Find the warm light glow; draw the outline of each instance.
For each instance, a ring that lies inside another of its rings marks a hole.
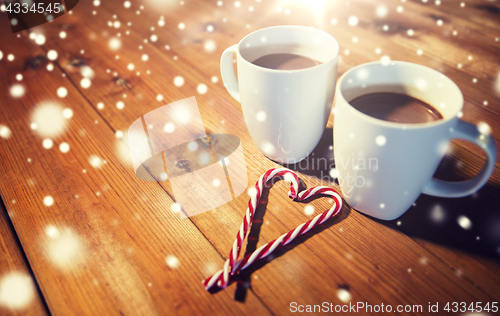
[[[283,6],[290,4],[296,4],[296,3],[309,6],[311,8],[318,14],[322,12],[324,8],[324,4],[328,1],[326,0],[284,0],[283,2]]]

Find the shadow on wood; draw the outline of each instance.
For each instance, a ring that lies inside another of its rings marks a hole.
[[[500,199],[500,187],[490,182],[473,195],[461,198],[440,198],[422,194],[408,211],[396,220],[390,221],[379,220],[367,215],[363,215],[369,220],[373,220],[393,229],[401,231],[409,236],[423,239],[452,248],[489,257],[500,258]],[[329,174],[330,170],[336,166],[333,151],[330,147],[333,143],[333,133],[331,128],[327,128],[323,134],[319,144],[311,154],[298,164],[284,166],[292,170],[315,177],[325,185],[329,182],[339,184]],[[453,154],[447,154],[443,158],[435,174],[437,178],[448,181],[465,181],[471,176],[466,174],[462,162]],[[466,149],[457,147],[455,141],[450,147],[449,153],[454,152],[461,152],[460,155],[467,155]]]

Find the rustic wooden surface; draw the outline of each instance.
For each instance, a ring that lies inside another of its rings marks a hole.
[[[293,243],[222,292],[207,293],[200,282],[222,267],[249,201],[246,193],[214,210],[184,219],[171,210],[174,195],[169,181],[149,182],[138,179],[133,172],[127,145],[127,128],[139,117],[163,105],[195,95],[207,133],[234,134],[242,140],[250,187],[266,169],[278,166],[258,152],[245,127],[240,105],[227,94],[219,76],[219,58],[223,50],[254,30],[271,25],[294,24],[315,26],[332,34],[340,44],[339,76],[355,65],[388,56],[393,60],[410,61],[437,69],[457,83],[466,98],[462,119],[472,123],[487,122],[495,139],[500,141],[500,4],[496,1],[425,1],[219,1],[132,1],[129,8],[121,1],[82,1],[70,12],[52,22],[12,35],[6,15],[0,14],[0,124],[11,130],[0,129],[0,191],[6,210],[2,210],[0,284],[10,272],[33,273],[34,298],[13,309],[0,300],[0,314],[33,313],[106,315],[115,314],[289,314],[291,301],[303,305],[352,303],[422,305],[426,314],[429,302],[443,306],[448,302],[495,302],[500,300],[500,176],[499,161],[488,184],[474,195],[459,199],[445,199],[423,196],[399,219],[389,222],[374,220],[344,206],[341,215]],[[248,247],[250,251],[313,217],[304,213],[304,204],[289,201],[285,184],[279,181],[265,196],[263,205],[259,208]],[[484,154],[471,144],[456,141],[452,145],[436,174],[446,180],[464,180],[476,174],[484,163]],[[293,166],[307,185],[336,185],[328,171],[312,167],[321,157],[332,161],[332,116],[319,146],[303,165]],[[50,127],[66,125],[58,135],[43,136],[44,125],[32,130],[33,112],[51,103],[61,107],[48,119]],[[331,205],[326,197],[310,202],[318,213]],[[462,214],[471,220],[473,226],[466,231],[456,221]],[[93,74],[90,87],[83,88],[81,81],[91,68]],[[47,149],[41,144],[45,138],[52,138],[54,147]],[[58,53],[56,61],[49,61],[46,56],[51,49]],[[60,115],[63,108],[72,109],[72,117],[65,118]],[[179,87],[173,83],[176,76],[183,76],[184,84]],[[64,99],[56,93],[61,86],[68,90]],[[25,90],[21,97],[13,97],[20,84]],[[122,46],[115,50],[109,43],[117,38]],[[197,92],[199,83],[208,87],[206,94]],[[36,34],[45,36],[44,44],[36,44]],[[63,154],[59,144],[68,143],[69,151]],[[359,18],[356,26],[348,23],[351,16]],[[48,207],[44,202],[49,195],[55,201]],[[116,105],[120,100],[125,104],[121,110]]]

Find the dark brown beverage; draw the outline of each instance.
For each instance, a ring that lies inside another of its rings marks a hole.
[[[272,69],[285,70],[291,70],[302,69],[312,67],[321,64],[321,62],[315,60],[307,57],[295,54],[287,53],[278,53],[276,54],[270,54],[260,57],[252,62],[255,65],[263,67]]]
[[[371,93],[357,97],[349,102],[356,109],[366,114],[375,118],[391,122],[412,124],[432,122],[443,118],[440,112],[430,105],[422,101],[407,95],[395,93],[381,92],[383,93]]]

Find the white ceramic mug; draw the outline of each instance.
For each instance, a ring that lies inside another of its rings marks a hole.
[[[391,220],[400,216],[411,206],[421,193],[441,197],[460,197],[468,195],[476,191],[486,183],[494,168],[496,157],[496,146],[489,133],[481,134],[476,126],[458,119],[463,107],[463,95],[455,83],[447,77],[432,69],[412,63],[395,61],[388,64],[377,62],[363,64],[351,69],[341,76],[338,83],[334,114],[334,148],[335,164],[339,174],[339,182],[346,201],[355,209],[379,219]],[[429,123],[405,124],[390,122],[374,118],[355,109],[348,102],[359,96],[376,92],[391,92],[405,94],[421,100],[431,105],[441,113],[443,118]],[[434,179],[433,175],[446,151],[450,141],[455,138],[464,139],[479,145],[487,154],[487,162],[478,175],[469,180],[461,182],[450,182]]]
[[[309,155],[318,143],[324,131],[332,106],[336,80],[339,46],[336,40],[326,32],[311,27],[299,26],[275,26],[258,30],[246,36],[238,43],[226,49],[221,56],[221,73],[224,84],[231,96],[241,103],[245,121],[253,141],[261,152],[273,160],[285,163],[296,163]],[[322,63],[312,67],[294,70],[279,70],[261,67],[251,63],[266,54],[291,53],[311,58]],[[236,79],[233,66],[233,53],[236,53],[238,79]]]

